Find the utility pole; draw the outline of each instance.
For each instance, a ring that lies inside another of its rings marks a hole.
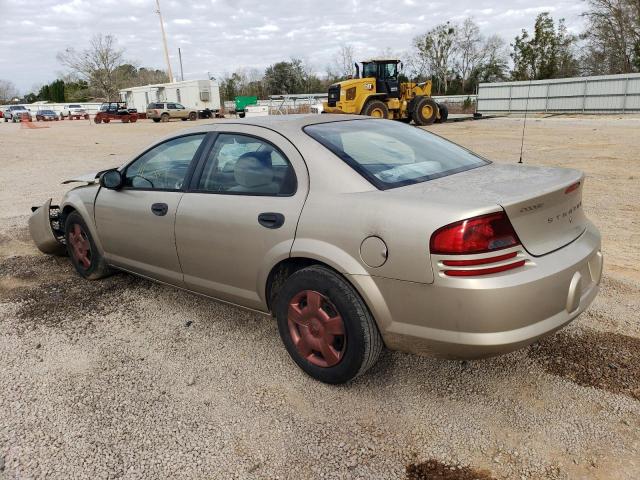
[[[170,62],[166,36],[164,26],[163,18],[161,13],[159,0],[156,0],[157,9],[157,13],[159,17],[164,49],[165,58],[167,66],[167,72],[169,77],[169,81],[172,83],[174,79]]]
[[[181,80],[184,81],[184,76],[182,60],[181,49],[179,46],[178,50],[179,56],[180,69],[181,75]]]

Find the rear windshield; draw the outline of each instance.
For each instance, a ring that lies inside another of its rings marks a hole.
[[[490,162],[457,145],[427,131],[398,122],[371,119],[343,121],[310,125],[304,128],[305,132],[341,158],[376,187],[382,190],[426,181],[486,165]]]

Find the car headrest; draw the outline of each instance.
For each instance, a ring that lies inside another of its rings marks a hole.
[[[273,178],[273,173],[270,152],[249,152],[242,155],[236,162],[234,169],[234,176],[237,183],[241,186],[250,188],[268,184],[272,182]]]

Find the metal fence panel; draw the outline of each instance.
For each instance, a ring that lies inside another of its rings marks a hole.
[[[477,111],[481,113],[503,113],[544,112],[569,113],[574,112],[597,113],[627,113],[640,112],[640,74],[613,75],[516,82],[482,83],[478,86]]]

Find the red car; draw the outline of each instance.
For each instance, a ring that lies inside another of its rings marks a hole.
[[[108,123],[112,120],[119,120],[123,123],[136,122],[138,118],[137,110],[127,108],[126,103],[122,102],[110,102],[101,104],[100,109],[94,118],[94,122],[97,124],[101,123]]]

